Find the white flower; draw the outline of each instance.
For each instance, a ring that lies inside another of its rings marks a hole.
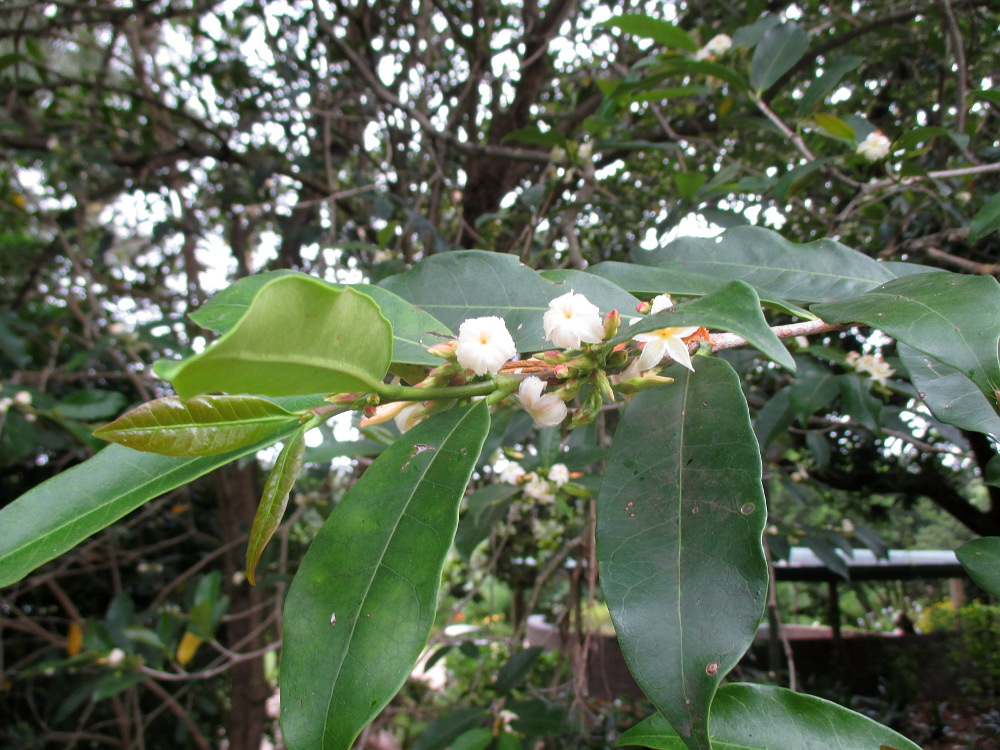
[[[528,475],[529,480],[524,487],[524,494],[529,497],[534,499],[541,503],[546,504],[551,503],[555,501],[555,497],[551,490],[549,482],[539,477],[536,474],[532,473]]]
[[[669,327],[634,336],[635,341],[645,342],[638,363],[638,368],[642,371],[647,371],[658,365],[665,353],[670,355],[674,361],[694,371],[688,350],[683,338],[693,335],[698,330],[698,326],[690,327]]]
[[[425,413],[415,413],[422,407],[422,403],[410,402],[403,402],[408,404],[397,413],[393,418],[394,421],[401,434],[406,432],[420,422],[426,415]]]
[[[506,483],[514,485],[518,484],[519,480],[525,473],[525,471],[521,465],[516,462],[510,462],[501,472],[499,476],[500,481]]]
[[[549,470],[547,477],[551,481],[555,483],[557,487],[560,487],[570,479],[570,475],[568,469],[565,464],[559,463],[553,465]]]
[[[20,391],[13,396],[13,403],[20,406],[30,406],[32,402],[32,397],[30,392],[26,391]]]
[[[672,310],[674,306],[671,297],[667,294],[661,294],[656,296],[652,299],[649,314],[653,314],[664,311]]]
[[[121,648],[114,648],[109,653],[106,659],[107,664],[112,667],[116,667],[120,665],[124,662],[126,654]]]
[[[873,162],[883,159],[889,154],[891,141],[878,130],[870,132],[857,146],[856,153]]]
[[[725,34],[718,34],[707,43],[704,48],[714,55],[723,55],[731,49],[733,43],[731,37]]]
[[[497,717],[499,725],[506,731],[509,731],[511,722],[519,719],[519,716],[514,712],[507,709],[503,709],[498,713]]]
[[[699,61],[704,60],[711,60],[726,53],[732,46],[732,38],[725,34],[719,34],[714,37],[705,45],[695,53],[694,59]]]
[[[519,387],[517,398],[521,405],[531,415],[537,426],[542,427],[553,427],[560,424],[565,418],[568,411],[564,402],[555,394],[541,395],[546,383],[536,376],[529,376],[522,381]]]
[[[875,354],[865,354],[854,358],[848,357],[848,359],[858,372],[867,374],[873,379],[886,387],[888,377],[895,374],[895,370],[879,355]]]
[[[460,327],[456,354],[459,364],[474,371],[477,376],[487,373],[496,374],[502,365],[513,358],[516,353],[516,347],[504,321],[500,317],[490,316],[465,320]]]
[[[552,300],[549,304],[549,310],[543,315],[543,326],[545,337],[558,347],[569,349],[578,349],[582,343],[600,343],[604,336],[603,322],[598,308],[587,300],[584,295],[570,292]]]

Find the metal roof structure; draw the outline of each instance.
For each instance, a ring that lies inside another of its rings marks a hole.
[[[888,550],[888,558],[879,558],[869,549],[854,549],[851,558],[839,549],[835,551],[846,565],[851,581],[933,579],[962,577],[967,575],[952,550]],[[808,547],[792,547],[787,560],[777,560],[773,563],[777,581],[811,582],[815,581],[844,582],[844,577],[829,567]]]

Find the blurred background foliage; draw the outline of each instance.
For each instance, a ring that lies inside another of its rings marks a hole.
[[[884,261],[906,260],[969,273],[997,273],[1000,168],[997,7],[986,0],[666,2],[567,0],[297,0],[5,1],[0,33],[0,504],[100,449],[89,430],[127,407],[165,392],[148,365],[205,343],[187,314],[236,277],[288,267],[346,282],[381,279],[430,254],[471,247],[514,254],[533,268],[580,268],[604,260],[626,260],[681,235],[757,223],[799,243],[830,236]],[[259,462],[231,466],[159,500],[0,595],[0,736],[5,747],[218,747],[245,750],[273,740],[274,653],[280,642],[280,604],[293,567],[326,514],[388,437],[375,430],[354,446],[329,439],[314,451],[261,586],[251,589],[240,577],[242,549],[260,490]],[[899,369],[894,343],[851,331],[799,345],[797,381],[741,352],[726,355],[744,378],[764,454],[773,554],[800,543],[828,555],[834,547],[951,547],[975,535],[1000,535],[1000,493],[994,444],[980,431],[938,424],[899,383],[878,384],[851,366],[847,354],[878,352]],[[463,621],[500,636],[520,636],[532,611],[580,632],[598,587],[586,568],[601,453],[572,442],[569,453],[515,418],[495,426],[490,449],[472,488],[502,487],[465,515],[441,625]],[[362,741],[445,747],[457,734],[433,721],[459,715],[470,727],[489,726],[494,714],[474,707],[503,665],[522,710],[525,736],[565,735],[565,746],[605,747],[629,716],[627,705],[595,703],[578,678],[582,640],[563,659],[506,661],[512,649],[441,634],[453,680],[445,701],[412,684]],[[546,517],[506,519],[516,492],[496,483],[506,460],[546,472],[558,458],[579,475]],[[889,159],[872,163],[854,151],[874,129],[893,141]],[[733,48],[714,57],[698,53],[717,33],[732,36]],[[607,22],[620,14],[645,14],[631,24]],[[941,592],[927,586],[918,593],[925,605]],[[905,591],[878,593],[901,607]],[[606,444],[598,423],[589,445]]]

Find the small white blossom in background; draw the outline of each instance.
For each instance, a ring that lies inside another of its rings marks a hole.
[[[109,653],[106,659],[107,664],[112,667],[116,667],[120,665],[124,662],[126,655],[122,649],[118,648],[114,648]]]
[[[891,144],[890,140],[877,129],[864,138],[857,146],[856,153],[862,156],[869,161],[875,162],[885,158],[889,153]]]
[[[518,484],[525,471],[519,463],[515,462],[510,462],[501,471],[499,476],[500,482],[511,484]]]
[[[502,366],[516,355],[516,347],[503,319],[495,316],[467,319],[460,325],[456,356],[460,366],[473,370],[476,375],[496,374]]]
[[[543,315],[543,327],[546,338],[556,346],[567,349],[578,349],[582,343],[596,344],[603,340],[604,332],[603,321],[598,308],[586,299],[584,295],[570,292],[552,300],[549,304],[549,310]]]
[[[728,52],[732,46],[732,41],[731,37],[725,34],[718,34],[711,39],[706,45],[697,51],[694,57],[695,60],[711,60]]]
[[[505,731],[509,732],[511,723],[519,719],[519,715],[507,709],[502,709],[497,716],[497,724]]]
[[[668,294],[661,294],[656,296],[652,299],[649,314],[654,314],[660,312],[672,310],[674,306],[672,299]]]
[[[13,396],[13,404],[26,407],[31,405],[32,401],[31,393],[27,391],[20,391]]]
[[[555,394],[541,395],[546,383],[539,378],[534,376],[529,376],[522,381],[517,394],[517,398],[523,408],[531,415],[537,426],[544,428],[559,425],[567,415],[568,411],[564,402]]]
[[[539,477],[536,474],[532,473],[528,475],[529,480],[524,486],[524,494],[529,497],[543,504],[548,504],[555,501],[555,496],[552,492],[549,482]]]
[[[13,399],[6,397],[2,397],[0,400],[0,415],[5,414],[9,409],[13,403]]]
[[[692,335],[700,329],[696,326],[689,327],[669,327],[635,335],[634,340],[645,343],[638,361],[638,369],[643,372],[656,367],[663,358],[664,354],[669,354],[674,361],[694,372],[694,369],[684,338]]]
[[[551,542],[559,538],[562,533],[562,525],[555,519],[540,520],[536,518],[531,521],[532,534],[536,541],[543,545]]]
[[[879,355],[875,354],[867,354],[854,357],[852,364],[858,372],[867,374],[874,380],[883,386],[887,386],[888,377],[895,374],[895,370]]]
[[[566,162],[568,157],[566,150],[559,146],[553,146],[550,152],[550,160],[556,164],[562,164]]]
[[[557,487],[560,487],[570,479],[569,471],[565,464],[557,463],[552,466],[549,470],[547,477],[550,481],[555,483]]]

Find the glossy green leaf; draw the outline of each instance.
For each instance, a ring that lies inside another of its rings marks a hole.
[[[987,398],[992,409],[996,410],[1000,393],[1000,361],[997,356],[1000,339],[1000,285],[992,277],[937,273],[928,273],[896,279],[860,296],[839,302],[812,306],[812,311],[830,323],[858,322],[879,329],[910,346],[953,368],[974,382]]]
[[[286,597],[284,641],[281,663],[282,719],[283,737],[290,750],[348,750],[358,734],[401,687],[427,640],[435,613],[442,566],[456,531],[459,505],[488,430],[490,413],[482,400],[470,406],[438,413],[410,430],[379,457],[337,505],[303,559]]]
[[[698,46],[687,32],[672,23],[651,17],[643,14],[633,13],[616,16],[598,25],[619,29],[634,36],[651,39],[669,48],[674,48],[690,52],[696,51]]]
[[[1000,596],[1000,537],[983,537],[965,543],[955,551],[959,561],[977,585],[995,596]]]
[[[737,279],[750,283],[764,299],[769,295],[796,302],[817,302],[838,300],[867,291],[894,278],[894,274],[882,265],[863,254],[830,239],[801,244],[790,242],[777,233],[763,228],[749,226],[732,228],[715,238],[683,237],[650,252],[634,253],[633,261],[675,271],[698,273],[728,280]]]
[[[845,74],[855,69],[864,61],[863,57],[851,55],[838,59],[825,68],[822,74],[810,83],[798,105],[797,115],[802,116],[807,115],[818,105],[838,86]]]
[[[455,739],[450,746],[450,750],[485,750],[493,742],[493,735],[491,730],[483,727],[479,727],[468,730]]]
[[[244,315],[261,289],[273,280],[284,277],[314,278],[293,270],[284,269],[250,276],[239,279],[212,295],[200,308],[189,314],[190,319],[202,327],[222,335],[234,327]]]
[[[977,212],[970,224],[968,241],[974,242],[1000,228],[1000,192],[992,196]]]
[[[881,422],[882,402],[871,393],[870,380],[854,374],[844,374],[837,377],[840,388],[840,393],[844,409],[853,420],[877,435],[881,434]]]
[[[0,587],[14,583],[42,564],[66,552],[91,535],[110,525],[147,501],[197,478],[235,459],[249,455],[285,437],[296,428],[291,425],[256,443],[222,455],[193,458],[180,458],[140,452],[118,445],[109,446],[90,459],[55,476],[34,488],[0,510],[0,526],[4,531],[0,536]],[[291,398],[280,402],[286,409],[295,410],[323,404],[319,399]]]
[[[991,486],[1000,487],[1000,454],[993,456],[987,463],[986,467],[983,470],[983,482]]]
[[[1000,439],[1000,417],[980,389],[968,378],[960,372],[915,349],[904,344],[897,344],[897,351],[920,397],[939,421],[965,429],[991,435],[996,439]]]
[[[380,285],[427,312],[454,331],[458,331],[462,322],[469,318],[496,316],[504,319],[519,351],[528,352],[551,348],[551,344],[544,339],[542,317],[550,300],[568,291],[551,284],[534,271],[520,263],[514,255],[474,251],[454,251],[430,256],[405,273],[385,279]]]
[[[491,715],[486,708],[463,708],[451,711],[439,719],[432,721],[416,740],[413,745],[413,750],[446,750],[449,746],[458,736],[471,729],[491,721]]]
[[[828,369],[810,357],[799,357],[797,378],[789,388],[789,399],[792,410],[801,425],[806,425],[810,417],[818,411],[829,408],[840,393],[837,376]]]
[[[289,495],[297,479],[302,467],[305,450],[305,426],[301,426],[288,440],[282,448],[269,474],[254,518],[249,537],[246,558],[246,577],[251,585],[256,585],[255,574],[256,568],[264,549],[280,524],[286,508]]]
[[[752,287],[740,281],[733,281],[711,294],[677,306],[675,310],[647,316],[634,325],[623,328],[611,343],[616,344],[632,339],[636,334],[667,327],[696,325],[731,332],[741,336],[767,356],[791,371],[795,371],[795,362],[788,351],[770,328],[761,310],[760,301]]]
[[[229,452],[261,440],[284,427],[299,423],[299,416],[266,399],[250,396],[209,395],[197,397],[184,401],[175,396],[160,398],[137,407],[93,432],[96,437],[134,449],[170,456],[208,456]]]
[[[585,273],[596,275],[634,293],[651,294],[669,293],[684,296],[701,296],[715,292],[729,283],[728,279],[715,277],[707,274],[687,271],[670,266],[655,268],[645,265],[608,261],[591,266]],[[815,317],[805,309],[792,304],[774,295],[762,294],[758,291],[761,302],[766,306],[806,319],[811,319]]]
[[[711,721],[712,747],[717,750],[875,750],[891,748],[895,750],[921,750],[918,746],[893,730],[863,715],[823,699],[777,687],[742,683],[731,683],[721,687],[713,704]],[[662,750],[684,750],[685,744],[662,715],[657,714],[644,720],[624,733],[617,741],[616,746],[634,745]]]
[[[790,386],[785,386],[772,396],[758,412],[754,424],[754,433],[762,451],[765,451],[776,438],[787,433],[788,428],[793,423],[795,416],[791,406],[790,393]]]
[[[335,289],[320,281],[295,274],[271,280],[259,290],[240,321],[203,352],[178,362],[157,362],[156,372],[171,382],[182,399],[208,392],[247,393],[276,396],[373,390],[385,375],[392,360],[392,328],[371,298],[351,289]]]
[[[673,175],[673,179],[681,198],[688,199],[692,199],[707,181],[707,176],[699,172],[677,172]]]
[[[793,23],[783,23],[767,31],[757,45],[751,60],[749,80],[751,88],[759,93],[769,88],[776,82],[802,58],[809,46],[809,37],[803,28]]]
[[[544,650],[540,645],[516,650],[504,665],[499,669],[493,688],[498,695],[507,695],[522,682]]]
[[[708,710],[721,679],[738,661],[752,641],[762,614],[767,587],[767,572],[761,542],[765,519],[760,456],[737,375],[723,359],[703,358],[693,373],[678,365],[665,371],[676,382],[637,394],[624,411],[612,445],[598,501],[597,546],[601,583],[626,661],[635,679],[660,712],[666,715],[690,748],[708,748]]]

